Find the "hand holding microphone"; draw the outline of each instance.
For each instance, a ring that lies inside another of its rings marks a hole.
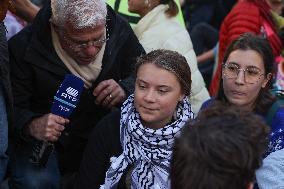
[[[44,141],[56,142],[60,136],[62,131],[65,129],[65,124],[66,126],[69,122],[69,120],[51,113],[38,118],[35,118],[31,123],[29,126],[29,131],[30,135],[39,140]]]
[[[49,142],[56,142],[60,136],[65,127],[69,123],[68,119],[75,108],[78,102],[82,91],[84,86],[84,82],[79,78],[71,74],[67,74],[59,89],[54,97],[54,101],[51,108],[51,113],[50,113],[38,118],[36,118],[30,123],[29,127],[29,131],[32,136],[38,140],[33,146],[31,155],[30,160],[33,163],[45,166],[53,149],[53,144]]]

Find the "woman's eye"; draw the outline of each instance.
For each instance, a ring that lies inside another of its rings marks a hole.
[[[147,87],[143,85],[139,85],[139,88],[142,89],[142,90],[146,88]]]
[[[232,71],[233,72],[239,71],[237,70],[239,69],[235,66],[228,66],[228,68],[227,66],[228,70]]]
[[[168,92],[168,91],[163,89],[159,89],[158,91],[160,94],[164,94]]]
[[[254,69],[247,69],[247,74],[250,75],[258,75],[259,73],[259,71]]]

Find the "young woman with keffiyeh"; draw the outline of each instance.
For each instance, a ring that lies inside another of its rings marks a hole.
[[[122,106],[121,111],[115,110],[101,121],[97,126],[91,137],[83,158],[80,169],[75,182],[75,188],[85,188],[83,189],[96,188],[108,189],[115,188],[156,188],[165,189],[170,188],[169,176],[170,162],[174,139],[188,120],[193,119],[193,115],[189,101],[187,97],[191,89],[191,74],[190,69],[184,57],[176,52],[165,50],[156,50],[139,58],[137,63],[136,74],[135,90],[134,94],[129,96]]]

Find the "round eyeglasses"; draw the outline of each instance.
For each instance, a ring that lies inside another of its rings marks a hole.
[[[264,75],[265,74],[260,72],[262,71],[258,68],[253,66],[245,68],[245,69],[240,68],[239,65],[238,65],[234,63],[229,62],[227,63],[223,63],[223,68],[222,72],[226,79],[236,79],[241,70],[242,71],[244,72],[244,79],[246,83],[252,84],[257,83],[260,79],[262,75]]]

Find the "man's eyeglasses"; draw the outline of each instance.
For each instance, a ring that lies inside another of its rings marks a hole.
[[[258,68],[253,66],[245,68],[245,69],[240,68],[239,65],[235,64],[236,63],[226,62],[228,63],[223,63],[223,75],[224,75],[226,79],[236,79],[241,70],[242,71],[244,72],[244,78],[246,83],[253,84],[258,82],[262,75],[264,75],[265,74],[260,72],[262,71]]]
[[[95,48],[100,48],[104,45],[103,44],[107,42],[109,38],[105,37],[101,39],[97,40],[93,40],[85,42],[77,42],[71,39],[66,37],[65,35],[64,37],[63,37],[66,42],[69,46],[75,50],[79,51],[80,50],[85,49],[90,46],[97,47]]]

